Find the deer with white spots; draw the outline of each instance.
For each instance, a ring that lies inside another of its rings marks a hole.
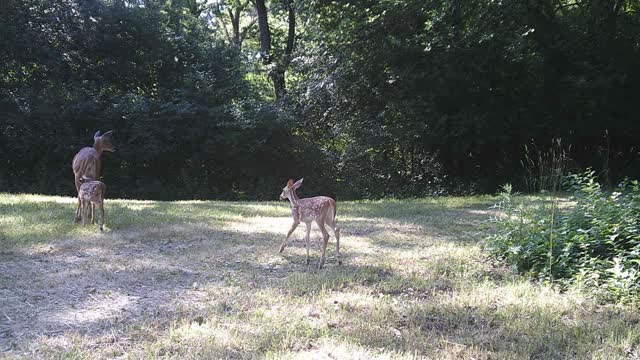
[[[84,175],[79,181],[81,185],[80,185],[78,193],[78,201],[80,205],[80,209],[82,222],[82,225],[85,226],[87,218],[91,212],[92,216],[92,224],[93,222],[93,211],[94,205],[100,212],[99,221],[98,219],[99,230],[103,232],[104,214],[104,198],[106,190],[106,187],[104,183],[100,181],[93,181]]]
[[[74,173],[74,177],[76,189],[79,192],[83,177],[95,180],[99,179],[101,167],[101,156],[104,151],[114,152],[114,148],[111,142],[112,138],[112,130],[100,135],[100,131],[97,131],[94,136],[94,146],[82,148],[74,157],[72,163],[72,168]],[[80,203],[79,199],[76,209],[76,212],[74,220],[76,223],[80,221],[81,214]],[[92,223],[94,220],[94,209],[92,205],[91,213]]]
[[[293,223],[285,239],[282,243],[279,252],[282,253],[286,246],[289,238],[293,232],[302,221],[306,224],[306,235],[307,265],[309,262],[309,246],[310,238],[311,224],[314,220],[321,230],[323,238],[322,249],[322,253],[318,268],[322,268],[324,264],[326,249],[330,235],[324,226],[327,225],[332,229],[336,240],[336,256],[338,264],[342,264],[340,257],[340,229],[337,225],[336,216],[336,203],[331,197],[322,196],[299,199],[295,191],[301,186],[303,179],[299,180],[295,183],[290,179],[280,195],[280,200],[288,199],[291,205]]]

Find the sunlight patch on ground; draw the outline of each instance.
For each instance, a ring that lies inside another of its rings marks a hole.
[[[77,202],[77,198],[69,197],[49,196],[45,195],[31,194],[6,194],[0,193],[0,204],[14,204],[37,203],[45,202],[52,203],[65,204],[69,204]]]
[[[40,338],[41,345],[54,348],[63,349],[69,348],[72,346],[73,342],[69,336],[62,335],[60,336],[49,336]]]
[[[371,238],[367,237],[359,236],[346,236],[343,232],[341,235],[341,251],[346,254],[351,254],[352,250],[356,252],[360,255],[372,255],[380,253],[380,248],[371,245],[375,242]],[[334,241],[332,237],[330,240],[330,245]]]
[[[111,318],[135,305],[137,301],[138,297],[129,296],[118,292],[110,291],[105,294],[89,294],[76,308],[69,308],[51,316],[46,316],[39,321],[52,322],[56,322],[62,325],[69,324],[80,324],[93,323]]]
[[[153,204],[151,203],[139,203],[135,202],[137,203],[124,203],[123,206],[128,209],[136,211],[140,211],[154,208]]]
[[[129,205],[142,204],[148,204],[146,205],[154,204],[158,205],[164,203],[160,201],[148,200],[127,199],[108,199],[109,201],[114,203],[117,204]]]
[[[283,234],[284,237],[291,226],[292,222],[291,218],[275,217],[252,217],[248,218],[238,217],[234,219],[235,220],[224,225],[224,230],[229,230],[247,233],[262,233],[266,232],[276,234]],[[306,225],[302,224],[297,227],[304,229]]]
[[[306,266],[305,225],[300,224],[283,255],[277,251],[292,222],[286,203],[264,203],[205,201],[168,202],[108,200],[106,219],[110,231],[99,233],[95,227],[81,228],[72,223],[74,199],[39,196],[19,195],[23,200],[0,194],[0,220],[21,226],[14,232],[2,224],[5,237],[15,242],[12,252],[0,253],[0,302],[11,322],[0,311],[0,352],[0,357],[17,358],[337,358],[388,359],[405,358],[464,359],[513,358],[555,358],[632,357],[638,353],[640,334],[637,310],[625,307],[605,307],[576,292],[561,292],[549,285],[532,283],[497,265],[483,253],[479,240],[488,227],[481,226],[490,216],[486,197],[348,202],[339,203],[338,220],[341,227],[342,266],[335,261],[335,240],[332,233],[324,269],[317,269],[319,230],[312,226],[311,265]]]
[[[272,211],[283,212],[283,210],[288,214],[290,213],[290,209],[289,206],[285,206],[282,204],[267,203],[269,204],[241,204],[246,208],[251,210],[268,211]]]
[[[182,205],[184,204],[189,205],[200,204],[204,204],[208,203],[208,201],[202,200],[180,200],[176,201],[171,202],[178,205]]]
[[[26,221],[23,216],[16,215],[10,216],[12,215],[5,215],[1,217],[0,218],[0,227],[2,227],[6,229],[8,228],[26,225]]]
[[[343,359],[375,359],[380,360],[403,359],[415,359],[417,356],[408,354],[404,355],[388,349],[372,349],[357,345],[344,340],[339,340],[327,339],[316,344],[312,344],[306,349],[296,352],[287,352],[277,353],[274,358],[290,359],[295,360],[311,359],[318,360]]]
[[[489,216],[495,213],[495,211],[487,210],[468,209],[467,212],[471,214],[481,215],[485,215]]]
[[[183,343],[202,346],[202,344],[212,343],[219,347],[229,347],[233,348],[239,346],[237,338],[230,329],[222,324],[218,323],[194,321],[190,321],[184,323],[181,325],[170,331],[170,339]]]
[[[342,307],[348,309],[356,307],[368,308],[381,298],[377,295],[351,291],[342,291],[340,292],[334,292],[330,293],[323,300],[324,306],[328,308],[334,308],[336,309]]]

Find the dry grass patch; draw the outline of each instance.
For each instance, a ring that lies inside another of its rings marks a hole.
[[[639,355],[640,317],[634,308],[599,305],[580,293],[560,293],[553,288],[532,283],[492,263],[480,249],[494,198],[480,197],[348,202],[338,203],[338,217],[342,232],[343,267],[335,264],[335,240],[330,240],[326,269],[320,270],[305,265],[304,226],[299,228],[283,255],[276,252],[291,222],[286,203],[239,203],[196,201],[169,202],[106,200],[106,232],[100,234],[95,227],[82,228],[72,224],[74,199],[44,196],[0,194],[0,234],[3,247],[0,256],[0,350],[5,358],[317,358],[379,358],[383,359],[434,358],[518,359],[531,358],[627,358]],[[312,252],[314,264],[320,256],[314,241]],[[311,238],[318,239],[321,234],[314,228]]]

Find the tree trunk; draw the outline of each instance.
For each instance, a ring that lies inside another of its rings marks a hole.
[[[236,7],[235,12],[231,9],[228,9],[228,13],[231,23],[232,27],[232,31],[231,42],[234,46],[240,47],[240,9]]]
[[[293,0],[288,0],[288,35],[287,42],[285,50],[285,65],[287,68],[291,60],[291,55],[293,51],[295,44],[295,24],[296,20],[295,15],[295,10],[293,4]]]
[[[286,95],[286,90],[285,73],[289,66],[295,44],[295,10],[293,0],[289,0],[287,4],[288,10],[288,30],[287,41],[284,53],[284,57],[278,60],[276,64],[269,70],[269,66],[275,62],[271,53],[271,35],[268,20],[267,7],[266,9],[265,0],[256,0],[256,8],[258,15],[258,24],[260,35],[261,54],[264,65],[268,67],[267,71],[269,76],[273,83],[276,100],[282,100]]]
[[[283,100],[286,95],[285,73],[285,69],[280,65],[279,65],[269,74],[273,82],[276,100]]]
[[[265,4],[265,0],[256,0],[256,8],[258,16],[258,24],[260,36],[260,41],[261,55],[264,65],[268,65],[271,64],[271,36],[270,29],[268,23],[267,9]]]

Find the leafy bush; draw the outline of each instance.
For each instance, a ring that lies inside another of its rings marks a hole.
[[[501,214],[496,218],[497,230],[489,239],[490,248],[493,254],[516,267],[518,271],[543,279],[556,280],[562,284],[591,289],[608,300],[634,301],[640,294],[640,182],[625,180],[612,191],[604,190],[596,180],[594,172],[590,170],[578,175],[569,175],[564,183],[570,194],[569,199],[552,196],[533,198],[513,196],[510,185],[504,186],[500,204]]]
[[[315,178],[304,187],[307,193],[335,190],[333,179],[319,150],[308,141],[292,134],[290,122],[282,110],[261,99],[245,80],[248,70],[238,49],[226,46],[213,38],[213,31],[203,19],[191,13],[178,10],[178,2],[160,1],[144,6],[113,6],[103,1],[35,1],[15,2],[0,15],[0,45],[5,45],[0,56],[0,191],[76,195],[70,161],[79,149],[93,144],[93,134],[98,130],[113,130],[116,152],[103,156],[103,181],[108,185],[108,197],[159,199],[275,199],[288,177]]]

